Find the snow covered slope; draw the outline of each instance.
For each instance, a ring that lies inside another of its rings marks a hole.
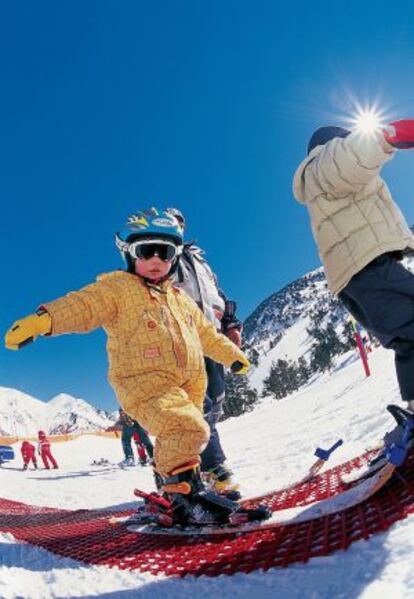
[[[43,550],[17,543],[9,534],[0,537],[0,598],[48,599],[54,597],[94,597],[100,595],[113,599],[127,597],[180,599],[222,597],[269,599],[275,597],[286,599],[410,599],[414,597],[414,516],[391,527],[388,532],[354,544],[347,550],[283,570],[260,571],[228,577],[174,580],[110,568],[86,566],[69,559],[60,558]],[[219,424],[222,441],[245,496],[266,492],[298,479],[312,462],[315,448],[329,446],[341,436],[344,445],[332,456],[331,466],[340,463],[374,445],[393,424],[385,409],[388,402],[399,402],[392,353],[378,348],[371,356],[372,377],[365,378],[362,368],[354,353],[345,354],[338,361],[332,375],[324,375],[308,387],[281,401],[269,401],[252,412]],[[148,467],[121,470],[114,465],[100,468],[89,466],[93,459],[105,457],[113,464],[123,457],[120,440],[95,437],[86,437],[53,446],[61,467],[56,471],[21,471],[19,458],[0,469],[0,496],[39,505],[78,508],[132,505],[134,487],[153,490],[152,474]]]

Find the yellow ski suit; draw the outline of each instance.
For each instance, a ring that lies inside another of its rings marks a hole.
[[[147,284],[137,276],[123,271],[99,275],[96,282],[43,306],[52,318],[51,335],[76,332],[80,333],[103,327],[108,337],[107,346],[109,361],[108,377],[124,410],[141,424],[156,440],[154,456],[157,470],[162,474],[167,474],[185,462],[197,460],[209,437],[209,428],[202,415],[203,402],[206,389],[204,355],[227,366],[238,360],[245,361],[245,356],[229,339],[217,332],[213,324],[209,323],[193,300],[184,292],[167,281],[158,286]]]

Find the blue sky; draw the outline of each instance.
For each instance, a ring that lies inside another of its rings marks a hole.
[[[241,317],[246,318],[263,299],[319,264],[305,209],[292,199],[291,180],[296,166],[304,157],[307,140],[316,126],[341,123],[360,104],[378,103],[393,118],[414,116],[414,9],[405,2],[300,2],[290,3],[208,0],[148,2],[139,1],[37,2],[5,0],[0,5],[0,164],[2,284],[0,298],[0,325],[3,332],[16,319],[31,312],[40,304],[93,281],[97,274],[123,266],[112,239],[130,212],[151,205],[180,207],[188,217],[188,238],[196,238],[207,253],[226,293],[238,301]],[[115,397],[106,380],[105,336],[101,332],[43,340],[17,353],[0,348],[0,385],[14,387],[46,400],[60,392],[68,392],[109,410],[116,407]],[[410,224],[414,223],[414,152],[401,152],[383,173]]]

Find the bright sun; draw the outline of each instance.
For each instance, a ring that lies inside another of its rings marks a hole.
[[[356,114],[351,120],[354,130],[364,134],[369,134],[374,132],[378,130],[385,125],[384,118],[382,114],[375,109],[369,108],[370,109],[359,110]]]

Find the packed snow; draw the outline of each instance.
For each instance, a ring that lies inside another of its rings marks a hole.
[[[324,558],[314,558],[308,564],[232,576],[175,579],[82,564],[72,560],[58,557],[42,549],[18,542],[9,534],[0,534],[0,598],[46,599],[58,597],[153,598],[232,598],[331,599],[408,599],[414,596],[414,516],[395,525],[386,533],[353,544],[349,549]],[[331,457],[329,465],[334,466],[376,445],[393,423],[385,408],[388,403],[400,403],[391,352],[378,348],[369,357],[373,376],[366,378],[357,355],[351,352],[340,357],[332,373],[327,373],[305,388],[281,401],[264,400],[253,412],[219,425],[223,443],[245,497],[265,493],[300,479],[314,460],[313,453],[317,446],[328,448],[340,437],[345,442]],[[90,436],[84,436],[72,441],[52,445],[60,466],[58,471],[22,471],[20,456],[0,469],[0,496],[41,506],[76,508],[116,508],[133,505],[132,489],[137,486],[145,490],[153,490],[151,468],[138,466],[123,470],[116,465],[123,457],[120,440]],[[90,464],[98,458],[108,459],[109,465],[98,467]]]

